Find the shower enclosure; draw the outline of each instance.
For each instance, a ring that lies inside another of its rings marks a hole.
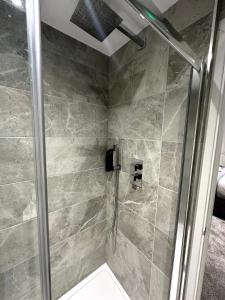
[[[213,53],[217,5],[217,0],[197,1],[191,4],[184,0],[172,1],[171,7],[162,14],[156,7],[149,7],[146,2],[133,0],[113,1],[115,6],[124,3],[123,9],[115,8],[110,1],[75,1],[68,22],[82,30],[77,37],[56,27],[59,16],[47,13],[51,0],[0,0],[0,102],[1,110],[0,165],[1,171],[0,200],[0,296],[2,300],[58,299],[103,264],[107,264],[129,296],[131,300],[178,300],[184,292],[187,261],[196,182],[204,120],[207,109],[207,100]],[[116,170],[105,171],[105,154],[108,149],[116,150]],[[139,25],[133,31],[128,25],[132,22]],[[111,15],[112,20],[107,18],[107,12]],[[98,5],[102,9],[100,15]]]

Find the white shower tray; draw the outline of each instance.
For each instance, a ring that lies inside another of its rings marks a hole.
[[[130,300],[130,299],[126,292],[121,285],[107,264],[105,263],[78,284],[59,299],[60,300]]]

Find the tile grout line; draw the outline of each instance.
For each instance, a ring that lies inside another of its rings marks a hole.
[[[82,170],[75,172],[65,173],[64,175],[64,173],[60,175],[58,174],[54,175],[50,175],[49,174],[48,179],[50,178],[61,177],[68,176],[74,174],[74,175],[82,173],[82,174],[97,170],[104,170],[104,166],[101,166],[101,167],[90,169],[86,169],[82,171]],[[28,179],[26,180],[18,181],[2,184],[0,184],[0,187],[5,187],[3,186],[18,184],[22,183],[26,183],[30,182],[34,184],[35,179]]]
[[[126,240],[135,248],[137,252],[141,254],[149,263],[152,263],[152,260],[145,255],[130,239],[119,229],[118,230],[125,240]]]
[[[91,225],[92,226],[89,226],[83,230],[79,231],[78,232],[74,234],[69,236],[62,240],[50,245],[50,249],[54,247],[56,247],[60,244],[72,238],[73,238],[81,233],[82,233],[94,227],[104,223],[105,221],[107,224],[107,220],[109,219],[105,218],[99,222],[96,223]],[[106,227],[105,229],[107,229]],[[105,232],[104,230],[103,232]]]

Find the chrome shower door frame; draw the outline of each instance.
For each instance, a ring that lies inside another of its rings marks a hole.
[[[33,124],[34,153],[35,157],[35,180],[36,194],[37,212],[38,234],[39,257],[40,267],[40,272],[41,292],[43,300],[52,300],[51,291],[51,281],[50,258],[49,237],[48,214],[47,180],[46,163],[45,127],[44,114],[43,86],[42,77],[41,37],[40,5],[39,0],[26,0],[27,37],[29,53],[29,64],[32,92]]]
[[[170,295],[169,300],[177,300],[183,298],[183,290],[186,272],[186,267],[188,255],[187,256],[190,240],[190,235],[191,225],[189,221],[189,218],[192,212],[192,204],[191,200],[194,196],[196,183],[196,170],[199,163],[197,158],[199,151],[199,140],[200,136],[199,127],[200,119],[202,119],[201,113],[202,113],[201,109],[203,105],[202,100],[202,91],[205,69],[204,65],[202,65],[200,74],[193,67],[191,71],[189,90],[186,128],[186,135],[184,143],[183,160],[181,180],[179,194],[179,207],[175,240],[173,266],[170,287]]]
[[[200,72],[198,72],[192,68],[192,72],[189,89],[189,99],[187,117],[186,132],[182,171],[179,195],[179,206],[177,222],[177,229],[175,239],[173,265],[170,286],[170,293],[169,300],[185,300],[188,277],[191,250],[193,239],[193,232],[195,224],[195,218],[196,202],[199,184],[199,174],[201,166],[204,140],[205,136],[205,123],[207,118],[209,98],[214,55],[218,20],[218,4],[219,0],[215,0],[214,5],[210,41],[207,58],[202,64]]]

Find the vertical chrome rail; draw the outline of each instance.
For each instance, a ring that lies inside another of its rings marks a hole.
[[[47,183],[46,160],[45,132],[44,117],[44,110],[42,86],[42,71],[41,48],[41,33],[40,10],[39,0],[26,0],[26,7],[27,29],[29,55],[30,71],[32,90],[33,121],[34,143],[35,163],[36,179],[35,177],[36,185],[37,208],[38,212],[37,220],[38,222],[38,238],[39,250],[40,272],[41,282],[42,300],[51,300],[51,282],[50,261],[49,238],[48,215]]]
[[[217,24],[218,0],[215,0],[214,6],[211,35],[207,59],[199,74],[193,69],[189,90],[189,105],[187,121],[184,159],[182,177],[180,192],[180,199],[177,230],[175,241],[175,248],[172,275],[170,287],[170,296],[169,300],[181,300],[185,298],[186,294],[186,287],[189,268],[190,248],[192,244],[192,239],[194,222],[196,205],[196,198],[198,186],[198,180],[201,161],[203,144],[205,129],[205,122],[207,115],[209,92],[211,79],[213,55],[215,44],[215,40]]]
[[[202,84],[204,76],[204,70],[203,66],[200,74],[192,67],[189,90],[188,112],[187,113],[185,146],[183,157],[182,176],[179,195],[179,209],[176,234],[175,239],[175,243],[174,256],[170,289],[170,295],[169,300],[175,300],[182,299],[182,294],[186,269],[186,251],[189,247],[189,225],[187,221],[188,215],[190,208],[190,200],[193,193],[193,177],[196,161],[196,148],[198,144],[198,139],[199,121],[201,113],[202,88]]]

